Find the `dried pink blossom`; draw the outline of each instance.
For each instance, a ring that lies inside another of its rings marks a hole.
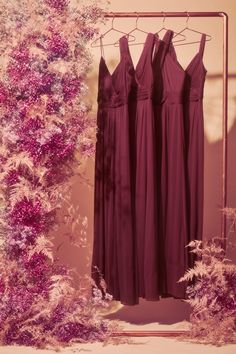
[[[44,0],[45,3],[54,9],[60,12],[66,9],[67,6],[69,2],[68,0]]]
[[[46,50],[48,54],[48,60],[51,61],[61,58],[63,59],[64,58],[67,56],[69,48],[69,46],[66,40],[58,33],[52,33],[51,37],[46,40]]]
[[[11,226],[19,226],[19,225],[31,227],[35,229],[37,233],[48,230],[50,224],[53,220],[53,215],[49,212],[45,211],[42,206],[41,201],[37,199],[33,200],[33,199],[28,200],[25,196],[24,198],[16,203],[13,208],[8,214],[9,222]]]
[[[73,99],[74,98],[80,93],[81,84],[81,80],[79,77],[73,76],[67,73],[67,74],[64,75],[62,79],[62,88],[64,96],[64,101],[66,102]]]
[[[7,20],[7,27],[3,23],[1,43],[6,50],[6,66],[1,66],[0,101],[2,112],[0,120],[2,149],[0,155],[4,203],[1,212],[2,233],[5,237],[0,249],[0,266],[1,270],[0,285],[1,302],[0,307],[0,344],[15,344],[39,347],[64,345],[76,341],[106,340],[112,331],[112,325],[101,318],[97,310],[99,306],[106,307],[111,299],[108,294],[105,298],[88,296],[88,289],[75,289],[70,279],[70,271],[65,265],[61,265],[53,253],[51,244],[47,239],[50,229],[56,226],[56,214],[54,210],[61,208],[61,200],[56,196],[56,192],[74,173],[74,163],[77,149],[87,155],[92,148],[92,141],[87,137],[93,123],[87,117],[90,107],[80,100],[81,95],[88,91],[84,81],[91,59],[85,43],[92,38],[97,29],[97,23],[101,17],[102,11],[95,2],[88,6],[75,9],[69,6],[69,0],[16,1],[13,7],[11,2],[0,0],[0,5],[3,10],[3,20]],[[62,72],[56,67],[64,61],[64,68]],[[68,36],[69,28],[77,29]],[[55,208],[51,208],[50,202]]]

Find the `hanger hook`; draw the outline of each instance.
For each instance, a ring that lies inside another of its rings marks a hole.
[[[163,17],[163,22],[162,23],[164,29],[164,25],[166,17],[166,16],[165,12],[162,11]]]
[[[138,24],[139,15],[137,11],[136,13],[136,17],[137,15],[136,20],[136,29],[137,27],[137,22]]]
[[[111,28],[113,29],[114,28],[113,25],[115,17],[114,12],[112,12],[113,14],[112,23]]]
[[[190,16],[187,10],[186,12],[186,17],[187,15],[186,24],[186,28],[188,28],[188,23]]]

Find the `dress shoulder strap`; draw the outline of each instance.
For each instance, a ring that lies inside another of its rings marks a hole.
[[[168,52],[171,47],[171,43],[173,36],[174,32],[171,30],[167,30],[167,31],[164,36],[162,40],[164,47],[163,45],[163,50],[161,54],[161,67],[163,63],[165,58],[166,53]]]
[[[168,50],[172,39],[173,37],[174,32],[171,30],[167,30],[162,40],[165,44],[166,48],[166,50]]]
[[[202,58],[203,56],[205,46],[206,38],[206,34],[203,33],[200,41],[199,52],[199,53],[201,56]]]
[[[152,60],[153,52],[155,41],[155,36],[157,36],[153,33],[149,32],[146,37],[142,51],[136,66],[135,73],[135,77],[137,84],[138,82],[139,87],[143,86],[148,86],[152,83],[153,77],[152,64]]]
[[[101,35],[99,39],[100,41],[100,47],[101,53],[101,57],[105,59],[104,52],[104,47],[102,37],[104,36]]]
[[[128,40],[126,36],[125,35],[123,36],[119,39],[119,46],[120,52],[120,56],[123,57],[123,55],[129,52],[128,44]],[[100,40],[100,44],[101,56],[102,57],[105,59],[104,52],[104,46],[102,38],[102,34],[99,39]]]
[[[150,63],[150,61],[152,61],[153,50],[155,42],[155,37],[156,37],[154,33],[149,32],[147,35],[146,39],[144,43],[143,49],[142,51],[137,65],[145,62],[146,63]]]
[[[120,56],[121,58],[125,55],[129,53],[128,41],[128,37],[127,39],[126,35],[122,36],[119,40]]]

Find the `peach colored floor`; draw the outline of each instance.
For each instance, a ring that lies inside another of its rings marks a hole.
[[[220,347],[211,346],[211,345],[196,344],[184,342],[180,342],[173,338],[147,337],[131,338],[132,344],[126,344],[112,345],[110,344],[105,346],[101,343],[87,344],[75,344],[71,347],[63,348],[58,352],[62,354],[84,353],[97,354],[171,354],[236,354],[236,345],[227,345]],[[9,346],[4,347],[0,347],[0,354],[52,354],[56,352],[52,350],[37,350],[31,347]],[[158,329],[162,330],[167,329],[185,329],[188,323],[184,321],[171,325],[160,325],[154,323],[142,326],[124,324],[126,329],[150,329]]]

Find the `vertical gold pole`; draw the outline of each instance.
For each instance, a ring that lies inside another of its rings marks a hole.
[[[222,188],[222,208],[226,208],[227,198],[227,131],[228,109],[228,15],[222,11],[221,15],[223,18],[223,113],[222,128],[223,148],[222,165],[223,163]],[[226,250],[226,215],[222,212],[221,235],[222,239],[224,239],[223,244]]]

